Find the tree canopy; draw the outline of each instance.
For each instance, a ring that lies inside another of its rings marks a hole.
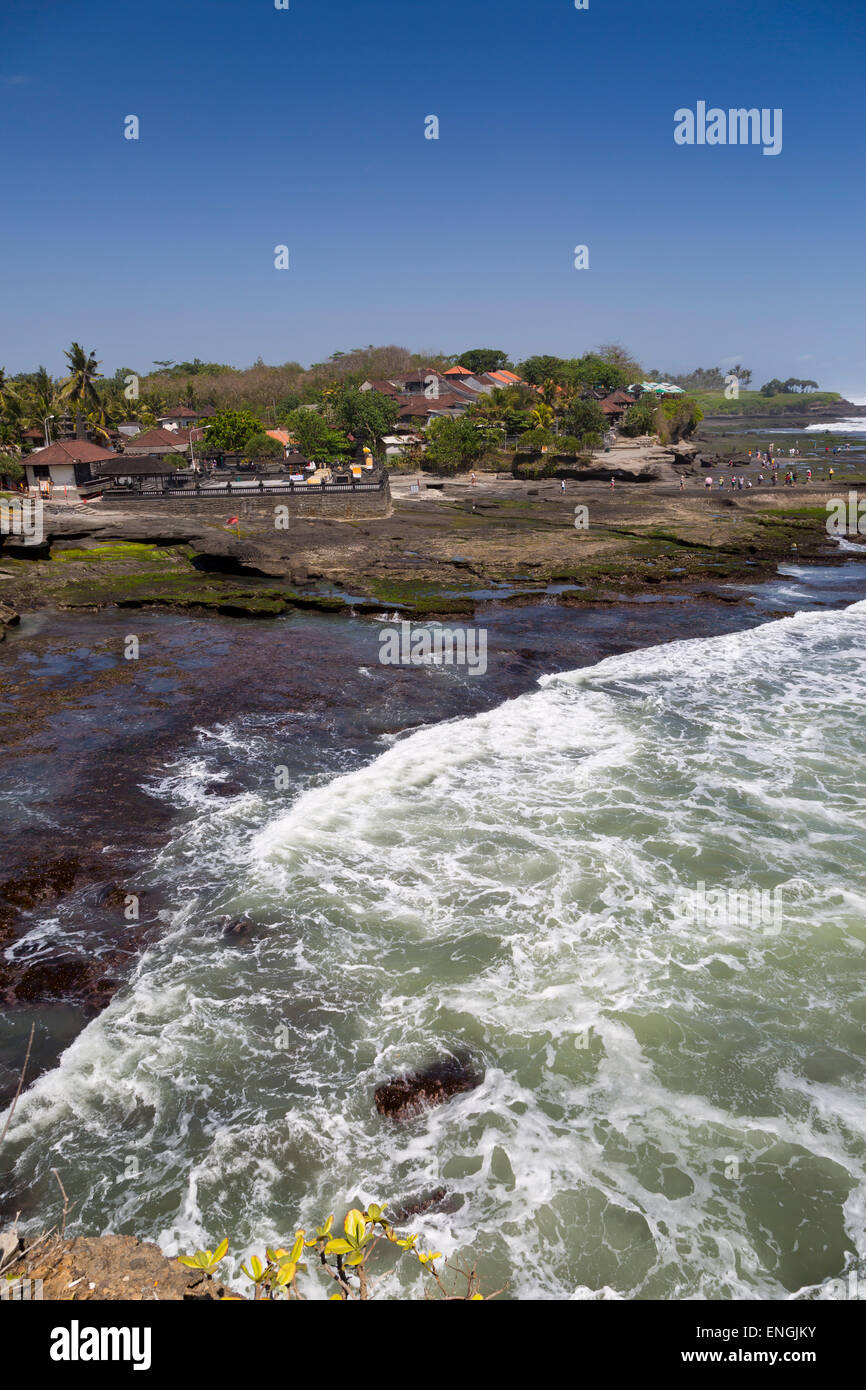
[[[462,353],[455,359],[455,363],[465,367],[470,371],[476,374],[489,372],[498,370],[509,365],[509,356],[505,351],[489,348],[475,348]]]

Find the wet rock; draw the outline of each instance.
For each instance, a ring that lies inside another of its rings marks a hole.
[[[257,932],[256,924],[246,917],[233,918],[226,915],[213,924],[214,928],[218,931],[222,938],[240,942],[250,940]]]
[[[139,920],[151,905],[151,894],[145,891],[135,890],[116,883],[111,883],[102,889],[98,896],[97,902],[99,907],[104,910],[114,910],[126,913],[130,906],[130,899],[135,899],[139,916],[128,920]]]
[[[5,626],[10,626],[17,625],[20,621],[20,616],[16,610],[4,602],[0,602],[0,625]]]
[[[76,859],[56,859],[29,866],[23,873],[0,884],[0,897],[20,908],[27,910],[71,892],[81,872],[81,863]]]
[[[483,1082],[483,1074],[467,1058],[450,1058],[433,1064],[420,1072],[408,1074],[382,1084],[375,1091],[375,1105],[379,1114],[395,1121],[405,1121],[414,1117],[425,1109],[442,1104],[456,1095],[473,1090]]]
[[[401,1204],[397,1204],[389,1213],[391,1220],[397,1224],[402,1224],[417,1217],[434,1211],[443,1212],[452,1212],[458,1209],[458,1202],[456,1196],[448,1192],[445,1187],[436,1188],[430,1195],[409,1199]]]
[[[49,1003],[61,999],[70,1000],[82,1005],[89,1012],[99,1012],[106,1006],[119,986],[119,980],[111,971],[119,962],[110,958],[91,960],[71,958],[41,960],[16,972],[14,977],[9,969],[0,970],[0,988],[4,988],[5,1000],[11,1004],[42,1002]]]
[[[236,782],[225,781],[209,784],[204,790],[205,795],[221,797],[231,797],[243,794],[246,790],[242,785]]]

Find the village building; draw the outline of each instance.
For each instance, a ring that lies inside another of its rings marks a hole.
[[[175,453],[187,455],[190,445],[190,436],[188,431],[179,430],[170,430],[159,426],[142,432],[127,441],[124,451],[127,456],[171,454]]]
[[[90,481],[93,476],[93,466],[101,462],[116,460],[118,456],[112,451],[82,439],[65,439],[25,456],[22,460],[29,488],[45,492],[50,484],[52,488],[77,487]]]
[[[172,408],[157,418],[157,423],[160,427],[171,430],[188,430],[200,424],[202,420],[212,418],[216,412],[211,407],[193,408],[181,405]]]

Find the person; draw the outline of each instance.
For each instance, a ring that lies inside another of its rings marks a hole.
[[[806,483],[810,483],[812,476],[812,470],[807,468],[806,475]]]
[[[611,490],[615,490],[615,480],[612,474],[610,481],[610,486]]]
[[[763,484],[764,480],[763,474],[760,474],[758,478],[758,482],[759,484]]]
[[[474,470],[470,473],[470,482],[473,487],[476,483],[476,474]],[[564,491],[564,480],[562,486]]]
[[[685,488],[684,478],[680,477],[679,491],[683,491]]]
[[[834,470],[831,466],[829,469],[829,478],[832,482],[832,480],[834,476]]]
[[[562,479],[561,482],[561,492],[564,493],[566,489],[565,480],[566,479]],[[474,479],[474,474],[473,476],[473,481]]]
[[[705,489],[712,489],[712,478],[708,473],[705,479]]]

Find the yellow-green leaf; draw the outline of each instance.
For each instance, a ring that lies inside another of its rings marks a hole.
[[[359,1244],[365,1233],[366,1225],[364,1214],[359,1209],[351,1209],[347,1214],[344,1223],[344,1229],[347,1237],[354,1246]]]
[[[291,1283],[295,1276],[297,1268],[296,1263],[286,1263],[279,1271],[276,1277],[276,1281],[277,1285],[282,1287]]]
[[[335,1238],[328,1242],[325,1248],[325,1254],[346,1254],[351,1252],[354,1248],[348,1241],[342,1238]]]
[[[291,1254],[291,1259],[296,1263],[303,1251],[305,1242],[304,1240],[305,1232],[301,1230],[297,1233]]]
[[[227,1236],[220,1244],[214,1254],[212,1262],[215,1264],[221,1262],[228,1252],[229,1244]]]

